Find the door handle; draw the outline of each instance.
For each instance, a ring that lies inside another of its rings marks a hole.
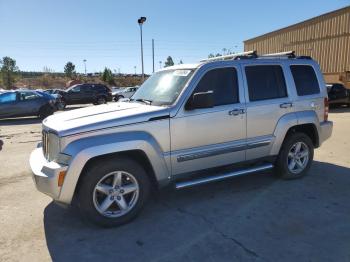
[[[284,103],[280,104],[280,108],[290,108],[294,105],[292,103],[288,102],[289,103]]]
[[[244,114],[245,113],[245,109],[234,109],[228,112],[228,114],[232,116],[236,116],[240,114]]]

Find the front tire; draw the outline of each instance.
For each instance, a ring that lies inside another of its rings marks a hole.
[[[49,116],[53,114],[55,110],[50,106],[47,105],[47,106],[42,107],[39,111],[38,117],[43,120],[44,119]]]
[[[149,195],[150,189],[150,182],[144,169],[135,161],[128,158],[121,157],[116,159],[104,160],[95,164],[85,173],[78,192],[78,198],[79,204],[83,217],[87,217],[90,221],[101,226],[108,227],[118,226],[129,222],[138,215],[145,203]]]
[[[96,101],[97,106],[98,105],[105,104],[107,101],[105,97],[101,96],[102,97],[98,97]]]
[[[307,173],[310,167],[313,160],[314,152],[314,147],[310,137],[303,133],[292,133],[286,137],[279,154],[276,162],[275,170],[277,175],[284,179],[294,179],[302,177]]]

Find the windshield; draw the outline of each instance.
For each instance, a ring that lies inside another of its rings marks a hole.
[[[177,98],[181,92],[183,88],[191,76],[194,70],[186,69],[182,69],[180,70],[167,70],[154,73],[151,77],[147,79],[131,98],[131,101],[148,101],[155,105],[169,105],[173,103]]]

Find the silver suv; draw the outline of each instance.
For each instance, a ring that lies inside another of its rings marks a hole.
[[[77,203],[85,218],[104,226],[115,226],[128,222],[138,214],[151,191],[172,184],[178,189],[269,169],[284,179],[300,178],[308,172],[313,159],[314,149],[320,146],[332,134],[332,122],[328,121],[328,104],[326,87],[318,64],[309,57],[296,57],[293,52],[258,56],[253,51],[205,60],[197,64],[185,64],[166,68],[155,73],[139,88],[129,102],[121,102],[80,109],[48,117],[43,122],[43,140],[32,153],[30,159],[34,182],[38,190],[52,197],[56,202],[66,204]]]

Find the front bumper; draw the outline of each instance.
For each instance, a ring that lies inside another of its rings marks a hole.
[[[320,123],[320,131],[319,140],[320,144],[321,144],[331,136],[333,127],[333,122],[331,121],[325,121]]]
[[[36,188],[41,192],[48,195],[54,199],[59,201],[59,197],[61,189],[58,185],[58,176],[61,171],[67,171],[68,167],[57,163],[52,161],[50,162],[45,159],[43,152],[42,147],[38,147],[31,153],[30,158],[30,165],[33,175],[32,175]]]

